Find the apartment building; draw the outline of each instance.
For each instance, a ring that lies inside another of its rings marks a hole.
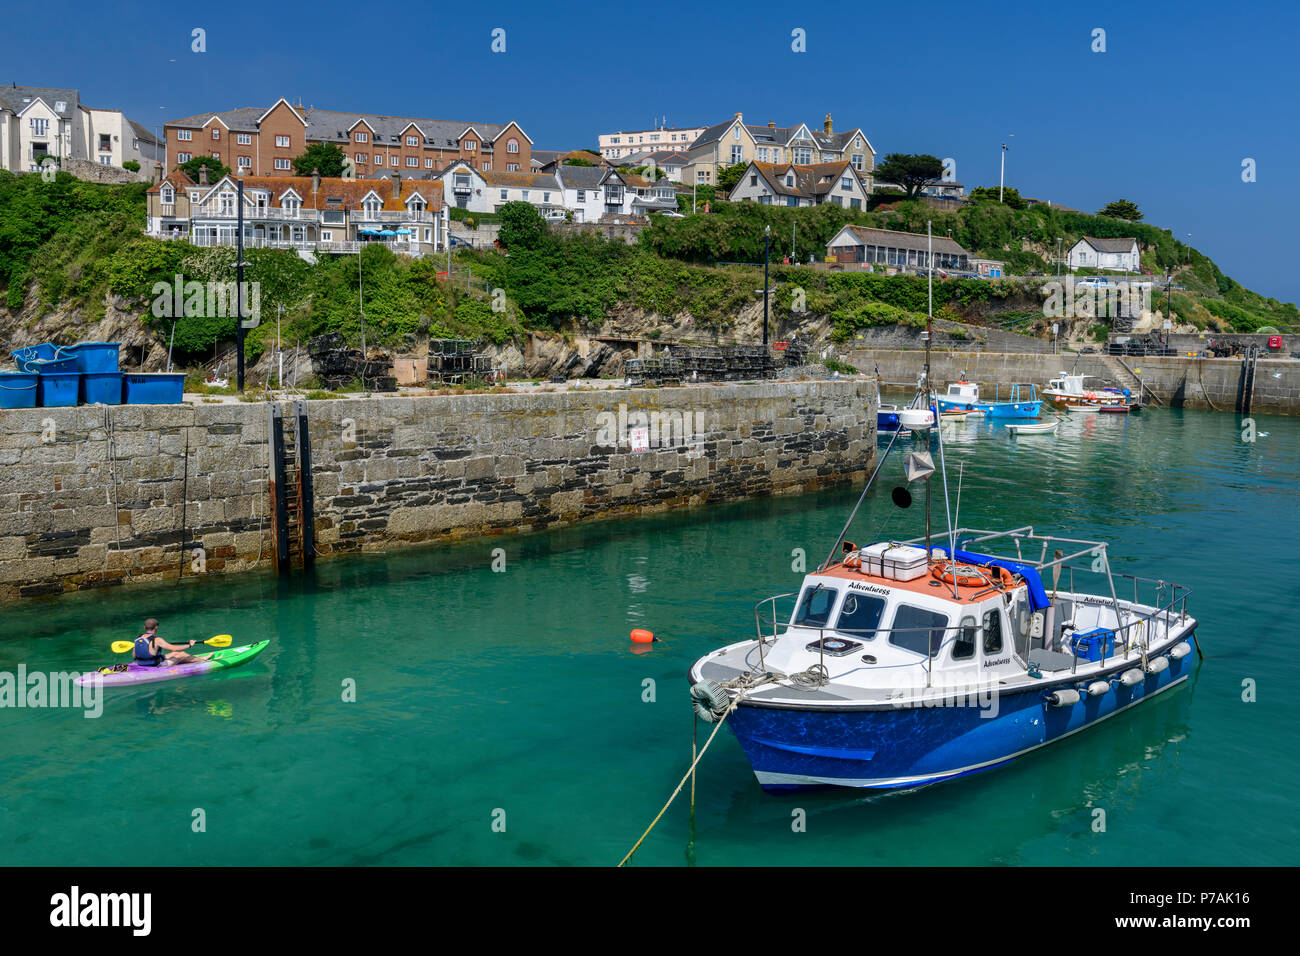
[[[623,131],[598,135],[598,145],[601,155],[610,160],[624,159],[633,154],[663,150],[684,152],[705,131],[705,127],[674,128],[666,126],[647,130]]]
[[[70,89],[11,86],[0,87],[0,167],[13,172],[34,172],[40,170],[38,160],[46,155],[61,159],[80,159],[118,167],[133,159],[147,170],[162,156],[161,144],[158,138],[143,126],[128,119],[118,110],[89,107],[80,101],[79,91]]]
[[[831,114],[827,114],[820,131],[803,124],[780,128],[773,122],[760,126],[744,124],[742,113],[736,112],[732,120],[709,127],[695,141],[687,151],[688,162],[683,172],[683,183],[705,185],[716,184],[719,169],[745,162],[805,165],[846,161],[855,169],[870,189],[871,173],[874,169],[875,150],[860,127],[837,133],[833,130]]]
[[[361,179],[395,175],[430,179],[455,161],[467,162],[480,171],[529,172],[531,165],[532,141],[516,123],[475,123],[324,110],[292,105],[283,97],[269,108],[241,108],[218,113],[206,113],[166,123],[165,130],[169,163],[173,168],[195,156],[212,155],[224,165],[252,176],[294,176],[293,159],[318,142],[338,145],[352,162],[355,176]]]
[[[400,253],[418,256],[446,249],[448,217],[440,181],[404,179],[399,172],[384,179],[346,179],[315,176],[228,176],[209,184],[204,168],[197,183],[176,169],[147,191],[147,234],[160,238],[184,239],[201,246],[235,246],[239,212],[239,178],[243,180],[244,246],[251,248],[279,248],[330,253],[356,253],[366,242],[381,242]]]

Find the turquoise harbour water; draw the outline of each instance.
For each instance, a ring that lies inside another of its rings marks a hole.
[[[265,574],[100,592],[0,608],[0,671],[86,669],[113,661],[109,643],[138,635],[143,618],[156,615],[171,640],[230,632],[240,644],[270,637],[273,645],[249,666],[181,683],[110,692],[97,720],[68,709],[0,709],[0,864],[14,865],[614,865],[657,813],[689,764],[692,722],[685,673],[692,660],[721,644],[752,636],[754,602],[798,586],[791,550],[805,548],[810,566],[824,558],[860,489],[841,490],[323,563],[311,583],[280,584]],[[1041,532],[1111,541],[1114,569],[1188,584],[1206,658],[1190,684],[1000,770],[917,792],[878,796],[835,790],[783,797],[762,794],[729,730],[723,729],[700,767],[693,832],[685,793],[639,849],[636,865],[1255,865],[1300,863],[1292,806],[1300,781],[1295,745],[1300,669],[1293,619],[1298,603],[1300,419],[1258,416],[1258,442],[1243,444],[1236,415],[1150,409],[1135,417],[1075,416],[1053,436],[1012,438],[1003,427],[969,421],[946,446],[954,499],[958,464],[965,462],[961,523],[991,529],[1031,524]],[[901,457],[892,457],[849,537],[860,542],[921,534],[921,508],[899,513],[887,494],[901,479]],[[664,639],[648,653],[633,654],[627,632],[647,626]],[[493,548],[505,549],[506,571],[491,571]],[[791,831],[794,810],[807,811],[806,833]],[[192,832],[194,809],[205,811],[206,832]],[[1241,700],[1246,679],[1256,682],[1257,702]],[[1106,832],[1092,830],[1096,808],[1106,810]],[[356,702],[341,700],[348,678],[356,682]]]

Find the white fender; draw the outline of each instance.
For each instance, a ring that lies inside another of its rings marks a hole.
[[[1169,665],[1169,659],[1163,656],[1149,659],[1146,670],[1148,674],[1157,674],[1167,669]]]
[[[1080,699],[1080,694],[1076,689],[1064,688],[1049,695],[1048,700],[1049,704],[1054,707],[1068,707],[1078,703]]]
[[[1107,693],[1111,687],[1108,681],[1093,681],[1088,685],[1087,690],[1088,695],[1092,697],[1098,697]]]
[[[1126,671],[1120,677],[1120,682],[1126,686],[1131,687],[1143,681],[1144,677],[1143,672],[1139,669],[1134,668]]]

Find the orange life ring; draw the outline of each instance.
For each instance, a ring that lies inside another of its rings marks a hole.
[[[845,568],[852,568],[861,569],[862,565],[861,551],[853,551],[845,556],[842,563]]]
[[[958,586],[978,586],[981,582],[988,586],[997,586],[1005,589],[1013,587],[1015,583],[1014,576],[1008,569],[997,565],[981,566],[966,564],[956,564],[940,561],[932,566],[931,573],[937,579],[948,584],[953,584],[955,576]]]

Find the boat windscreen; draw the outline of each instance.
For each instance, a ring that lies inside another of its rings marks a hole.
[[[838,591],[820,584],[805,589],[798,606],[793,622],[795,626],[816,627],[824,627],[828,622]]]
[[[845,598],[836,623],[836,630],[867,640],[875,639],[874,631],[880,627],[880,621],[886,603],[884,598],[851,592]]]
[[[895,614],[890,633],[889,642],[894,645],[922,655],[937,655],[943,642],[944,630],[948,624],[948,619],[944,614],[904,604],[899,606]]]

